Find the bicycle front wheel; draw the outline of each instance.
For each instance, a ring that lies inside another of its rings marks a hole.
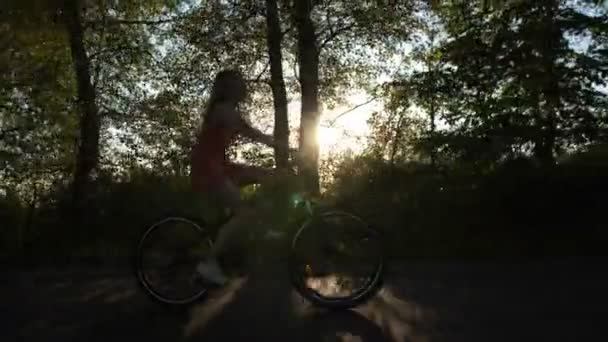
[[[181,217],[168,217],[150,226],[142,235],[137,246],[136,261],[136,271],[138,280],[149,295],[163,303],[175,305],[184,305],[192,303],[200,299],[206,294],[208,289],[196,271],[197,264],[209,254],[212,244],[211,237],[202,225],[192,220]]]
[[[348,309],[363,303],[375,294],[381,288],[385,267],[385,259],[382,240],[380,234],[361,219],[349,213],[338,211],[332,211],[314,217],[303,225],[297,232],[292,242],[290,254],[290,275],[293,286],[302,296],[314,304],[322,307],[334,309]]]

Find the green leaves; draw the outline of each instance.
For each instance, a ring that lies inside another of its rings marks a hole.
[[[572,6],[562,1],[518,2],[503,3],[492,12],[477,11],[473,2],[434,7],[441,20],[439,24],[430,22],[426,34],[427,39],[443,26],[448,36],[438,45],[418,45],[413,56],[415,71],[405,75],[402,82],[411,90],[406,93],[393,93],[391,108],[407,107],[412,103],[422,108],[430,121],[444,122],[449,125],[436,132],[433,138],[423,140],[427,148],[435,144],[431,150],[451,151],[461,157],[476,160],[496,161],[530,153],[529,146],[536,146],[533,153],[548,160],[564,149],[596,141],[606,126],[604,108],[608,97],[598,89],[606,84],[605,74],[608,62],[600,50],[605,48],[607,30],[602,30],[607,18],[580,5]],[[577,40],[589,39],[588,49],[582,51]]]

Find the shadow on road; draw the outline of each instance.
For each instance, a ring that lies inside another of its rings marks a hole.
[[[287,276],[279,272],[274,274],[257,274],[248,278],[242,278],[234,281],[224,289],[216,293],[192,310],[189,321],[184,330],[185,336],[191,339],[204,341],[211,340],[248,341],[260,340],[274,341],[428,341],[429,324],[422,324],[425,319],[422,310],[413,303],[396,297],[390,289],[386,288],[366,304],[355,310],[339,311],[329,311],[316,308],[311,305],[292,290],[287,280]],[[419,325],[424,331],[418,330]]]
[[[0,341],[54,342],[105,341],[277,341],[413,341],[417,342],[436,341],[606,341],[602,323],[608,318],[608,299],[604,292],[608,283],[602,272],[604,263],[539,262],[526,264],[503,265],[497,264],[443,264],[403,265],[400,273],[387,280],[387,285],[374,299],[352,311],[328,312],[314,308],[292,290],[285,272],[264,270],[235,280],[228,286],[187,310],[170,310],[150,300],[143,294],[130,274],[95,270],[76,270],[56,272],[21,272],[0,274],[0,292],[4,295],[0,305]]]
[[[331,312],[316,309],[293,291],[284,272],[270,272],[256,273],[248,277],[234,279],[228,286],[210,293],[208,298],[186,311],[171,310],[155,303],[148,299],[129,275],[108,274],[92,271],[62,271],[64,272],[24,273],[5,282],[4,289],[14,300],[8,302],[10,308],[2,313],[5,323],[9,318],[9,309],[20,318],[17,325],[5,329],[1,340],[34,341],[99,341],[118,340],[175,341],[362,341],[427,341],[417,329],[421,319],[420,310],[413,304],[394,296],[390,290],[385,289],[367,304],[354,311]],[[21,301],[16,300],[18,291],[29,295]]]
[[[347,310],[345,311],[338,311],[318,312],[304,318],[302,327],[304,331],[309,331],[311,335],[309,341],[391,341],[386,337],[381,328],[362,315],[354,311]]]

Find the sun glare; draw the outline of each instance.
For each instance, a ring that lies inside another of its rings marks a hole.
[[[363,92],[359,92],[347,97],[347,104],[331,109],[325,108],[322,114],[321,121],[317,130],[317,140],[320,150],[321,158],[334,154],[339,154],[348,151],[356,153],[362,152],[367,145],[367,141],[370,132],[368,121],[374,111],[381,110],[381,104],[375,101],[369,101],[369,95]],[[294,114],[290,116],[290,125],[293,129],[297,129],[300,107],[300,101],[292,101],[289,105],[289,112]]]
[[[350,104],[338,107],[332,110],[325,110],[317,134],[317,140],[319,144],[321,155],[344,152],[348,150],[352,151],[356,153],[361,152],[365,148],[369,134],[369,126],[367,121],[370,117],[373,111],[378,110],[377,104],[373,103],[366,103],[368,97],[363,94],[357,94],[348,98]]]
[[[317,141],[322,154],[330,152],[335,149],[339,149],[338,145],[339,139],[339,134],[338,130],[332,127],[325,127],[321,126],[317,131]]]

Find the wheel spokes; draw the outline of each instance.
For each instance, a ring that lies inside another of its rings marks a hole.
[[[297,270],[292,270],[297,276],[296,281],[305,293],[318,301],[347,301],[371,290],[378,281],[379,273],[382,269],[382,248],[378,235],[360,220],[347,214],[341,214],[303,227],[296,236],[293,245],[292,255],[295,260],[292,266]]]
[[[153,297],[163,302],[174,304],[186,304],[202,296],[207,291],[202,283],[197,281],[196,265],[210,251],[211,243],[200,226],[189,220],[178,218],[166,219],[148,229],[142,238],[138,251],[138,271],[139,279]]]

